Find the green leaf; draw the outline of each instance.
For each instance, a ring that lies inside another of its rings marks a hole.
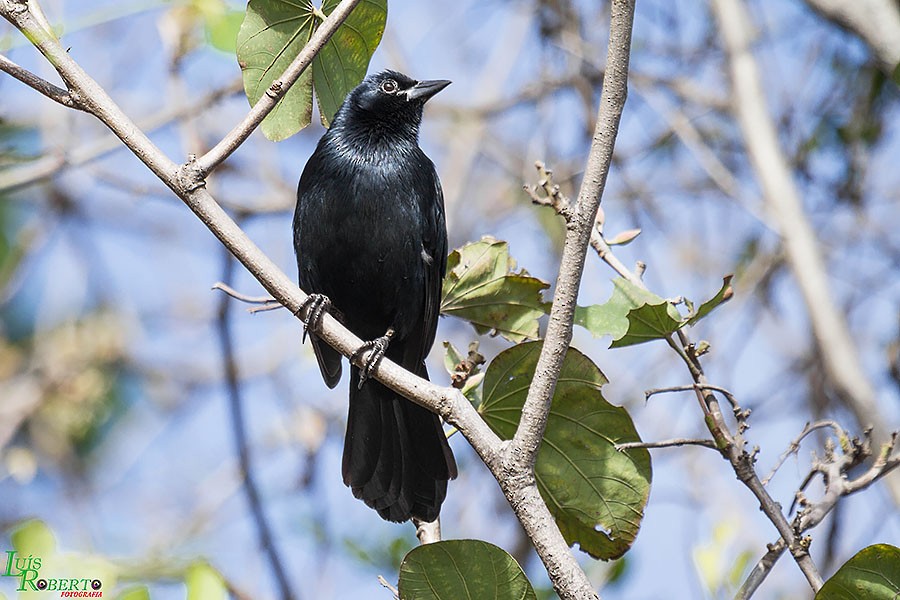
[[[135,586],[131,586],[122,591],[116,596],[116,600],[150,600],[150,596],[149,589],[143,585],[137,585]]]
[[[896,600],[900,595],[900,548],[886,544],[876,544],[863,549],[843,565],[823,586],[815,596],[815,600]]]
[[[380,42],[386,24],[387,0],[363,0],[352,12],[313,61],[312,68],[305,71],[261,124],[263,132],[272,141],[284,140],[309,124],[311,120],[314,83],[324,123],[330,121],[343,99],[364,77],[373,52]],[[322,21],[339,3],[335,0],[325,0],[321,10],[309,3],[290,0],[250,0],[237,40],[237,57],[242,70],[245,92],[251,104],[255,104],[302,50]]]
[[[607,303],[600,305],[592,305],[585,307],[577,306],[574,319],[574,323],[588,330],[595,337],[600,337],[607,335],[617,338],[623,336],[627,331],[628,324],[627,317],[628,308],[619,307],[612,304],[612,297]]]
[[[219,13],[208,15],[205,24],[206,36],[210,45],[218,50],[231,54],[236,52],[237,38],[244,16],[243,11],[230,10]]]
[[[733,289],[730,285],[734,275],[728,274],[723,279],[723,285],[714,297],[704,302],[694,314],[688,316],[686,323],[692,326],[710,313],[710,312],[721,304],[729,300],[733,295]]]
[[[470,322],[479,334],[496,333],[514,342],[537,338],[539,334],[539,318],[545,314],[546,308],[541,291],[549,287],[548,283],[533,277],[523,270],[515,274],[515,261],[510,257],[507,243],[486,237],[479,241],[467,244],[451,253],[448,259],[448,271],[443,283],[441,312],[446,315],[456,316]]]
[[[45,557],[55,553],[56,549],[56,543],[54,535],[43,521],[33,519],[25,522],[15,528],[11,535],[12,546],[18,554],[26,556],[31,555]]]
[[[353,11],[348,18],[320,51],[313,63],[313,78],[319,109],[323,124],[327,127],[346,96],[364,78],[371,58],[380,42],[385,28],[387,13],[387,0],[363,0]],[[330,14],[338,5],[341,0],[325,0],[323,4],[324,14]]]
[[[680,318],[674,318],[673,313],[678,314],[676,309],[667,300],[659,304],[645,304],[629,311],[627,317],[629,325],[626,334],[619,338],[613,340],[610,346],[612,348],[627,346],[664,338],[679,329],[684,323]]]
[[[604,304],[576,308],[575,322],[588,330],[596,337],[610,335],[613,339],[613,346],[629,345],[626,343],[616,343],[627,335],[636,336],[647,333],[641,323],[643,319],[654,318],[639,312],[632,316],[632,311],[648,306],[666,306],[665,310],[671,320],[680,319],[678,312],[670,303],[658,296],[622,278],[613,279],[614,289],[609,300]],[[637,343],[632,336],[625,342]],[[647,338],[640,341],[649,341]]]
[[[398,589],[401,600],[467,600],[489,598],[496,600],[536,600],[535,592],[521,568],[512,556],[497,546],[480,540],[450,540],[420,546],[409,552],[401,563]]]
[[[197,561],[190,565],[185,574],[185,582],[187,589],[187,600],[224,600],[228,598],[228,592],[223,578],[219,572],[207,563],[203,561]]]
[[[578,543],[582,550],[594,557],[607,560],[617,558],[629,549],[637,534],[649,494],[651,475],[650,455],[645,448],[618,452],[614,446],[619,443],[641,441],[625,408],[610,405],[601,395],[601,388],[608,380],[590,359],[574,348],[570,348],[564,360],[542,444],[537,458],[536,475],[539,489],[567,542],[571,545]],[[518,425],[523,404],[533,377],[542,342],[530,342],[517,345],[503,352],[493,360],[486,371],[482,404],[479,409],[489,426],[502,438],[511,439]]]
[[[198,561],[189,566],[185,574],[185,582],[187,589],[187,600],[226,600],[228,595],[224,580],[220,573],[207,563],[202,561]]]
[[[613,279],[614,291],[609,300],[603,304],[576,308],[575,323],[587,329],[597,338],[608,334],[614,339],[610,347],[620,347],[637,344],[663,338],[688,324],[692,325],[709,314],[715,308],[732,297],[733,291],[730,284],[733,276],[729,275],[723,278],[723,285],[715,296],[702,304],[698,309],[686,318],[681,315],[672,303],[622,278]]]

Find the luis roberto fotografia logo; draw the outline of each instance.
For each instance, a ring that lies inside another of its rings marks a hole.
[[[17,551],[6,551],[6,564],[0,576],[17,578],[19,583],[16,591],[25,592],[60,592],[60,597],[69,598],[95,598],[103,596],[102,584],[99,579],[85,578],[56,578],[46,577],[41,574],[42,562],[41,557],[30,555],[26,557],[17,555]]]

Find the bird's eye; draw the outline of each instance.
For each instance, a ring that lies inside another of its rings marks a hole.
[[[391,94],[395,93],[398,88],[397,82],[392,79],[388,79],[383,81],[381,85],[381,90],[386,93]]]

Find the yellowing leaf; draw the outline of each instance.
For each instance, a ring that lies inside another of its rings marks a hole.
[[[448,259],[447,274],[443,283],[441,313],[469,321],[480,334],[491,333],[498,334],[514,342],[539,338],[539,318],[545,314],[546,307],[541,292],[550,285],[521,271],[515,274],[515,263],[510,256],[507,243],[487,237],[477,242],[470,243],[452,252]]]

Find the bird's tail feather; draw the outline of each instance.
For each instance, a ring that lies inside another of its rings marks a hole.
[[[342,355],[324,342],[319,340],[315,334],[310,334],[311,342],[323,380],[329,388],[334,388],[340,380],[342,369]]]
[[[350,381],[350,403],[343,459],[343,479],[355,496],[377,511],[386,520],[401,522],[413,517],[428,521],[436,520],[446,493],[448,480],[456,477],[456,465],[438,417],[426,409],[398,395],[375,380],[368,381],[358,390],[359,370],[352,366]]]

